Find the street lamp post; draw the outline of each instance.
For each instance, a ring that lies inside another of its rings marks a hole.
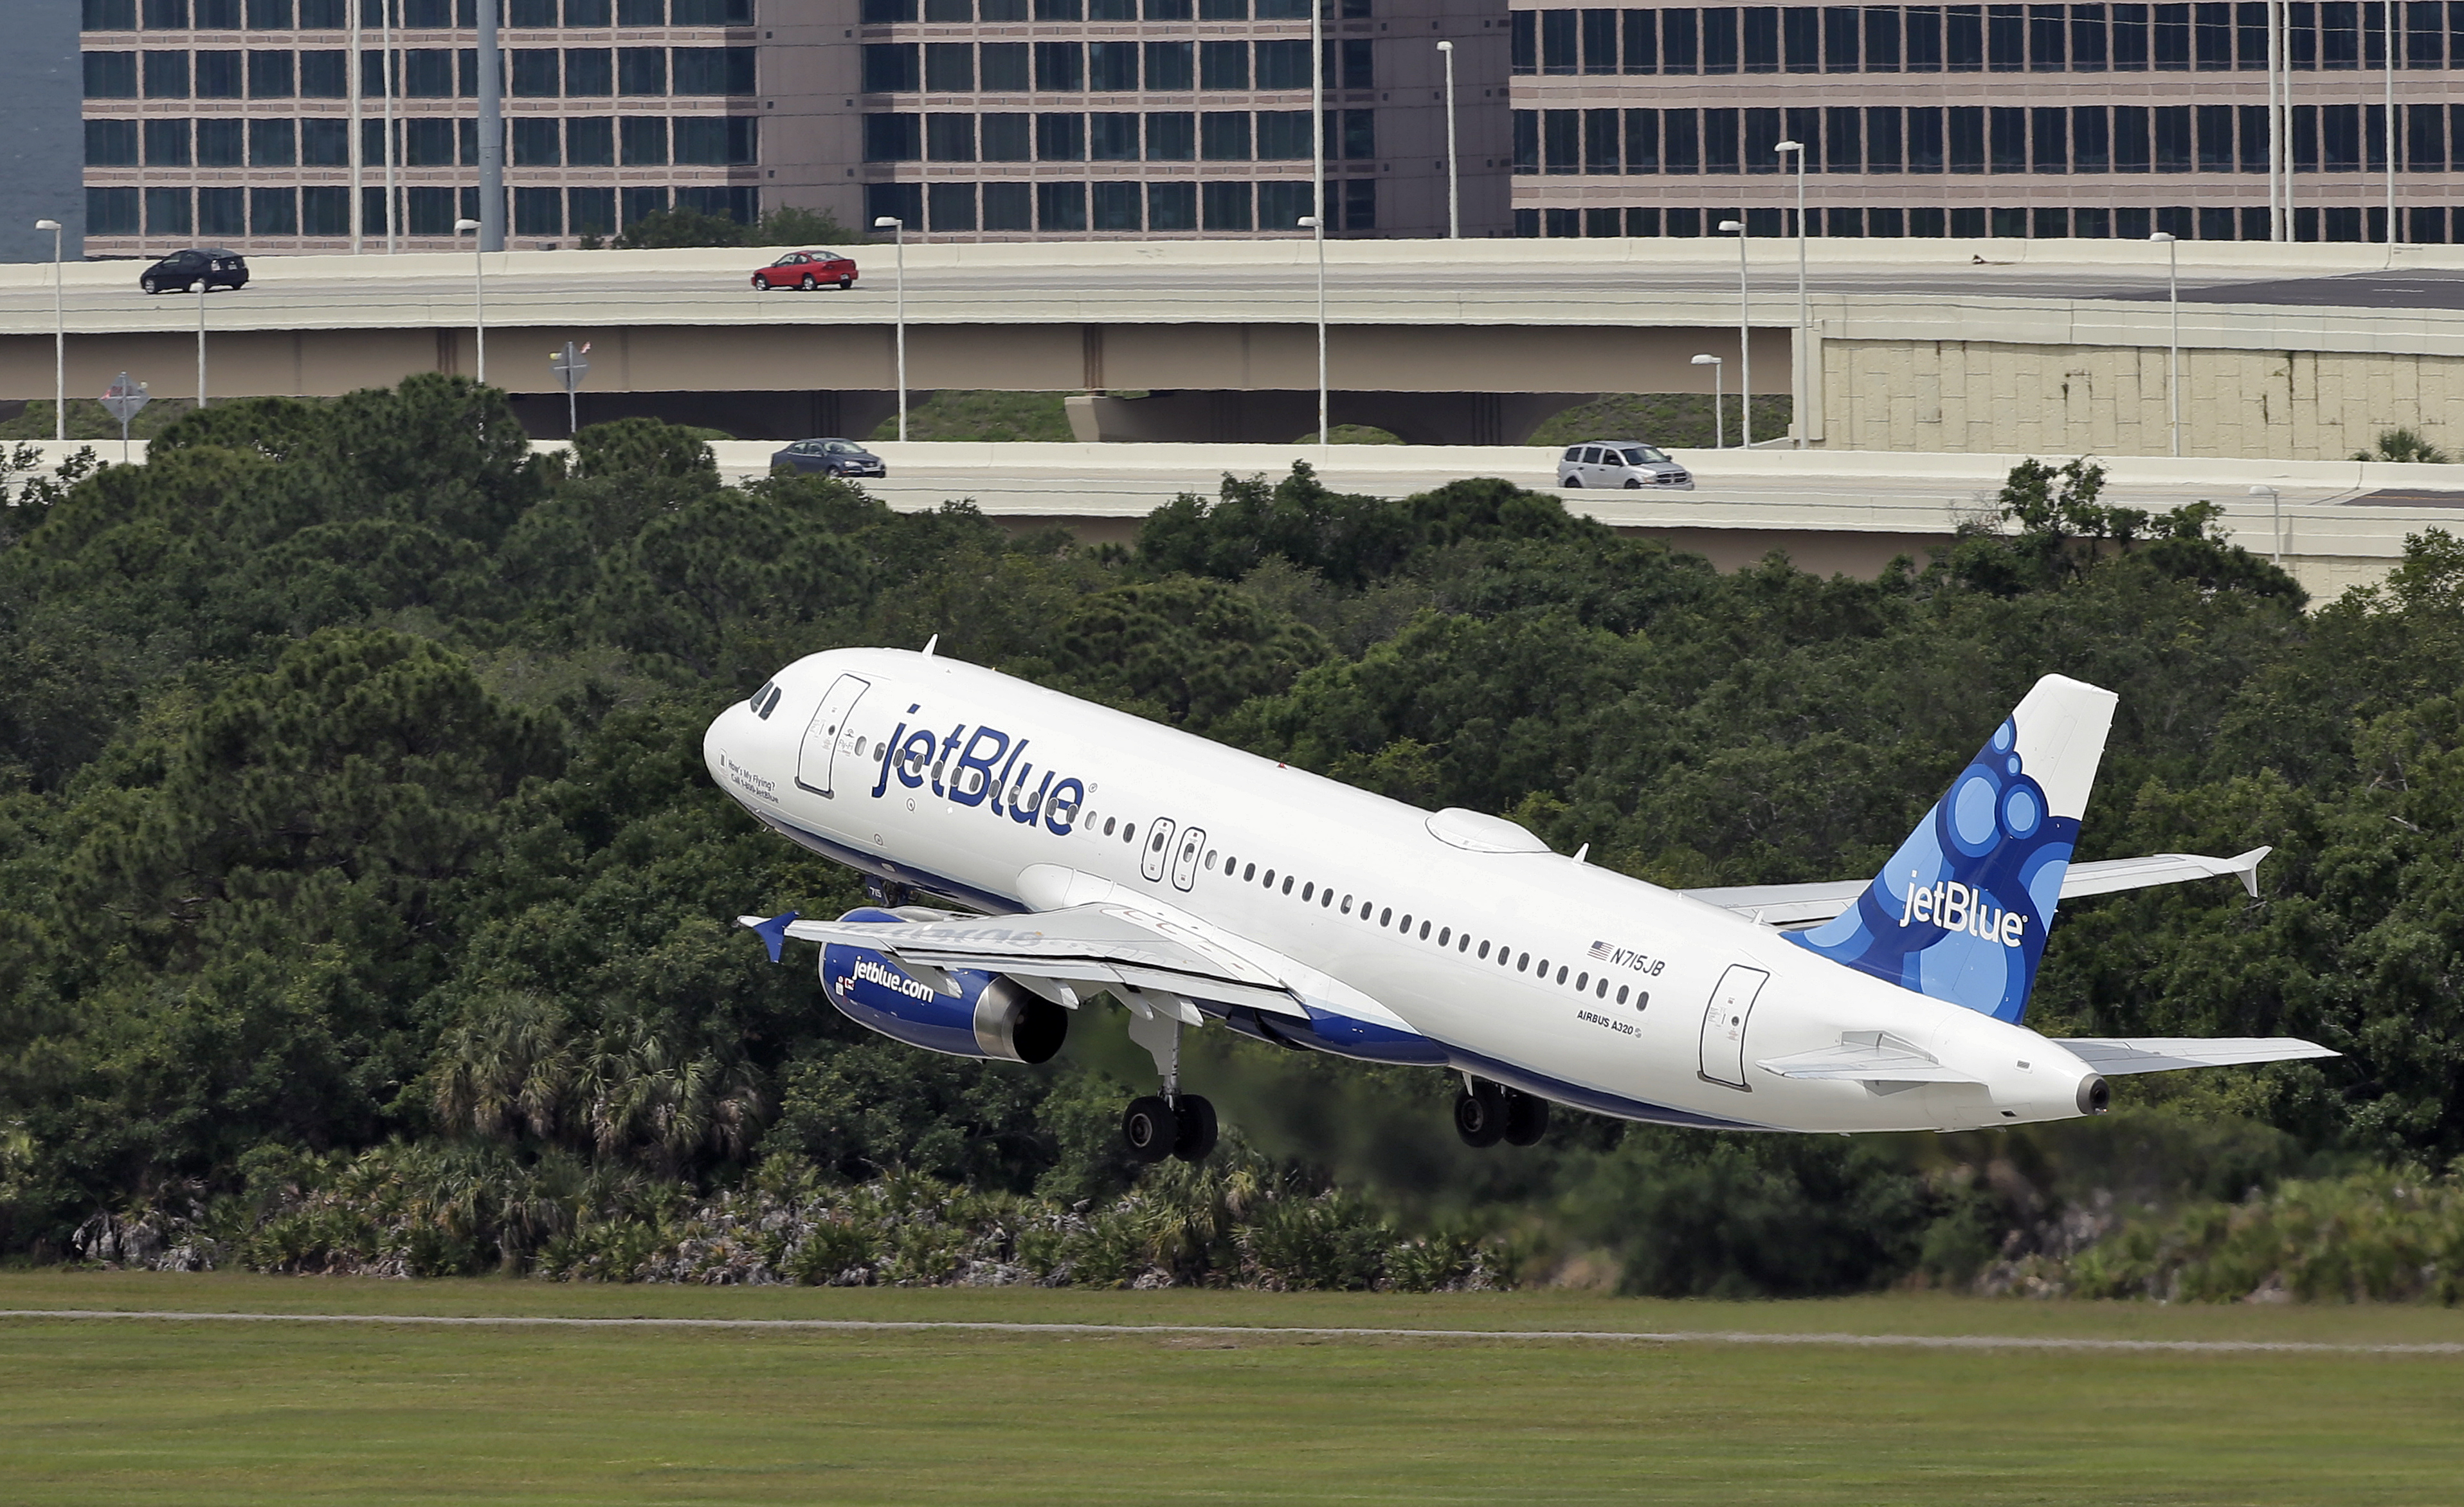
[[[1695,366],[1709,366],[1714,371],[1714,451],[1724,448],[1723,412],[1724,394],[1723,388],[1723,360],[1718,356],[1705,353],[1693,355],[1689,363]]]
[[[485,385],[484,258],[486,237],[481,221],[468,218],[456,219],[454,230],[457,236],[467,233],[474,234],[474,320],[475,341],[474,374],[476,382]]]
[[[196,347],[197,384],[196,407],[200,412],[208,405],[208,371],[206,339],[206,296],[209,282],[201,275],[195,283],[197,317]]]
[[[52,233],[55,244],[55,441],[65,441],[65,383],[63,277],[62,243],[63,226],[58,220],[44,218],[35,222],[34,229]]]
[[[1750,406],[1751,398],[1749,295],[1745,223],[1731,220],[1720,222],[1718,229],[1721,233],[1736,235],[1739,250],[1740,299],[1740,321],[1739,326],[1741,375],[1741,448],[1750,449],[1752,444]]]
[[[1441,40],[1436,47],[1442,55],[1444,74],[1444,97],[1446,126],[1446,158],[1449,239],[1460,238],[1460,221],[1454,43],[1450,40]]]
[[[903,443],[908,439],[908,390],[904,315],[903,218],[880,215],[873,222],[873,229],[892,229],[894,233],[896,272],[894,346],[897,397],[897,437]]]
[[[1322,462],[1328,458],[1331,443],[1330,421],[1326,283],[1323,225],[1321,215],[1302,216],[1297,222],[1299,226],[1312,231],[1316,249],[1317,311],[1316,327],[1318,400],[1318,434]]]
[[[2180,335],[2178,279],[2178,244],[2174,235],[2157,231],[2149,239],[2165,245],[2168,254],[2168,300],[2170,319],[2167,377],[2168,419],[2171,455],[2178,457],[2181,454],[2179,397],[2180,376]]]
[[[2255,497],[2264,495],[2270,498],[2272,505],[2274,531],[2274,563],[2281,566],[2283,552],[2283,532],[2280,495],[2275,487],[2262,484],[2253,484],[2248,489],[2248,495]]]
[[[1794,432],[1794,449],[1805,449],[1807,442],[1806,396],[1812,376],[1809,368],[1810,309],[1807,274],[1806,168],[1806,149],[1803,143],[1785,141],[1775,144],[1774,153],[1795,155],[1797,214],[1799,319],[1793,362],[1792,427]]]

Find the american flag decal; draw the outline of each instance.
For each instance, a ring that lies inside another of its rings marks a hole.
[[[1613,949],[1610,942],[1595,941],[1589,949],[1589,956],[1595,960],[1606,960],[1611,956]]]

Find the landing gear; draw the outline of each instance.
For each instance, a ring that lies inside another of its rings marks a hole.
[[[1485,1080],[1471,1079],[1466,1091],[1457,1097],[1454,1109],[1455,1128],[1465,1144],[1482,1149],[1502,1141],[1516,1146],[1535,1145],[1545,1134],[1549,1123],[1549,1103],[1545,1099]]]
[[[1548,1100],[1513,1090],[1506,1090],[1507,1117],[1504,1138],[1507,1144],[1521,1147],[1536,1144],[1546,1133],[1550,1119],[1550,1105]]]
[[[1200,1096],[1179,1095],[1176,1102],[1169,1102],[1161,1096],[1143,1096],[1130,1102],[1122,1121],[1123,1139],[1133,1159],[1153,1164],[1173,1156],[1193,1163],[1203,1160],[1215,1147],[1218,1138],[1218,1119],[1211,1103]]]
[[[1218,1139],[1218,1122],[1216,1113],[1210,1101],[1200,1096],[1180,1095],[1175,1107],[1178,1121],[1177,1132],[1172,1150],[1174,1155],[1192,1163],[1203,1161],[1215,1148]]]
[[[1179,1132],[1177,1117],[1169,1103],[1160,1096],[1143,1096],[1133,1100],[1126,1109],[1122,1123],[1123,1138],[1133,1157],[1143,1163],[1160,1163],[1174,1152]]]
[[[1485,1148],[1495,1144],[1503,1138],[1506,1128],[1506,1109],[1502,1088],[1492,1083],[1475,1080],[1471,1088],[1457,1097],[1454,1108],[1455,1128],[1465,1144],[1475,1148]]]
[[[913,893],[909,886],[897,881],[869,876],[863,882],[868,897],[876,905],[886,909],[895,910],[912,903]]]

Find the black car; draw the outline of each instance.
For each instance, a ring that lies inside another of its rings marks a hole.
[[[841,438],[822,438],[795,441],[771,455],[772,468],[787,467],[801,474],[822,474],[845,476],[885,477],[887,474],[884,460],[853,441]]]
[[[219,248],[194,248],[177,252],[151,265],[140,277],[140,287],[148,295],[169,292],[188,292],[202,282],[208,291],[219,286],[240,289],[246,286],[250,275],[244,257],[238,253]]]

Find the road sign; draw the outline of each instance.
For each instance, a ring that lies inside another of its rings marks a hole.
[[[104,409],[124,427],[151,402],[145,385],[132,382],[127,373],[123,372],[118,376],[101,396],[100,402]]]
[[[551,353],[551,369],[559,378],[568,396],[568,436],[578,426],[578,392],[589,368],[586,357],[591,345],[586,342],[578,347],[568,340],[561,352]]]
[[[587,344],[578,346],[567,341],[561,352],[551,354],[552,369],[559,377],[565,390],[570,393],[581,387],[590,366],[585,357],[591,346]]]
[[[121,425],[123,445],[123,464],[129,459],[129,424],[151,402],[145,384],[133,382],[124,371],[118,375],[100,397],[101,406]]]

